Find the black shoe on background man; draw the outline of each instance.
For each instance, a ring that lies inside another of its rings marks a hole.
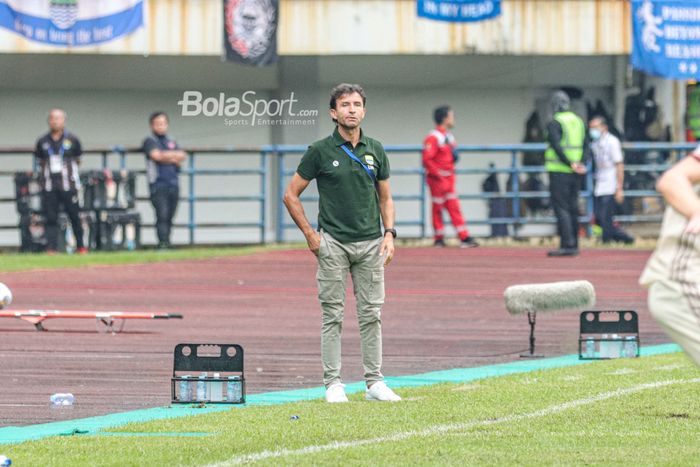
[[[479,243],[471,237],[467,237],[461,241],[461,245],[459,245],[463,248],[471,248],[478,247]]]
[[[576,256],[580,253],[578,249],[570,248],[560,248],[560,249],[549,251],[547,254],[548,257],[567,257]]]

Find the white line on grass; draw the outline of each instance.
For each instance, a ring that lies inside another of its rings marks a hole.
[[[413,437],[428,437],[452,431],[465,430],[477,427],[518,421],[546,416],[582,406],[629,394],[671,385],[691,383],[700,383],[700,378],[684,380],[670,380],[644,384],[603,393],[597,395],[552,406],[533,412],[508,416],[487,420],[477,420],[466,422],[431,426],[425,429],[400,432],[390,435],[369,439],[346,441],[336,441],[322,445],[314,445],[296,449],[285,449],[269,450],[245,455],[237,456],[222,462],[210,465],[209,467],[222,467],[274,458],[298,455],[302,455],[334,450],[388,442],[402,441]]]

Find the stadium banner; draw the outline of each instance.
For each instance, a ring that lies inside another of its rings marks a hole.
[[[633,0],[631,9],[633,30],[632,53],[631,60],[633,67],[650,74],[666,78],[683,80],[700,79],[700,2],[696,0]]]
[[[108,42],[131,33],[143,25],[143,0],[0,0],[0,27],[8,29],[32,41],[50,45],[67,47],[78,46],[90,46]]]
[[[475,22],[494,18],[499,16],[501,12],[501,0],[417,0],[417,12],[419,17],[442,21],[455,22]]]
[[[227,60],[245,64],[259,66],[273,64],[278,60],[277,49],[278,0],[223,0],[224,16],[224,44]]]

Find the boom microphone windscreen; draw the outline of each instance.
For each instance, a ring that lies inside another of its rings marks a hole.
[[[595,289],[589,281],[568,281],[549,283],[516,285],[508,287],[504,294],[506,307],[509,313],[513,315],[534,312],[560,311],[560,310],[589,308],[595,304]]]

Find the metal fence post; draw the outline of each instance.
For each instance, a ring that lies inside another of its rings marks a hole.
[[[260,228],[261,230],[260,235],[261,243],[266,244],[266,230],[267,190],[268,159],[268,153],[264,151],[261,151],[261,158],[260,162],[261,174],[261,189],[260,212]]]
[[[520,223],[520,186],[519,188],[520,182],[519,177],[520,173],[517,161],[517,151],[511,151],[511,191],[513,196],[512,201],[512,212],[514,236],[517,236],[518,227]]]
[[[276,202],[277,202],[277,214],[276,237],[277,242],[284,242],[284,205],[283,200],[285,184],[284,152],[276,152],[278,160],[278,178]]]
[[[189,187],[188,198],[188,216],[189,244],[194,245],[195,229],[195,196],[194,192],[195,188],[195,154],[192,152],[188,152],[189,159],[188,164],[189,171],[188,176]]]
[[[119,155],[119,162],[120,170],[125,170],[126,168],[126,152],[124,147],[122,146],[116,146],[113,150],[113,151],[118,153]]]

